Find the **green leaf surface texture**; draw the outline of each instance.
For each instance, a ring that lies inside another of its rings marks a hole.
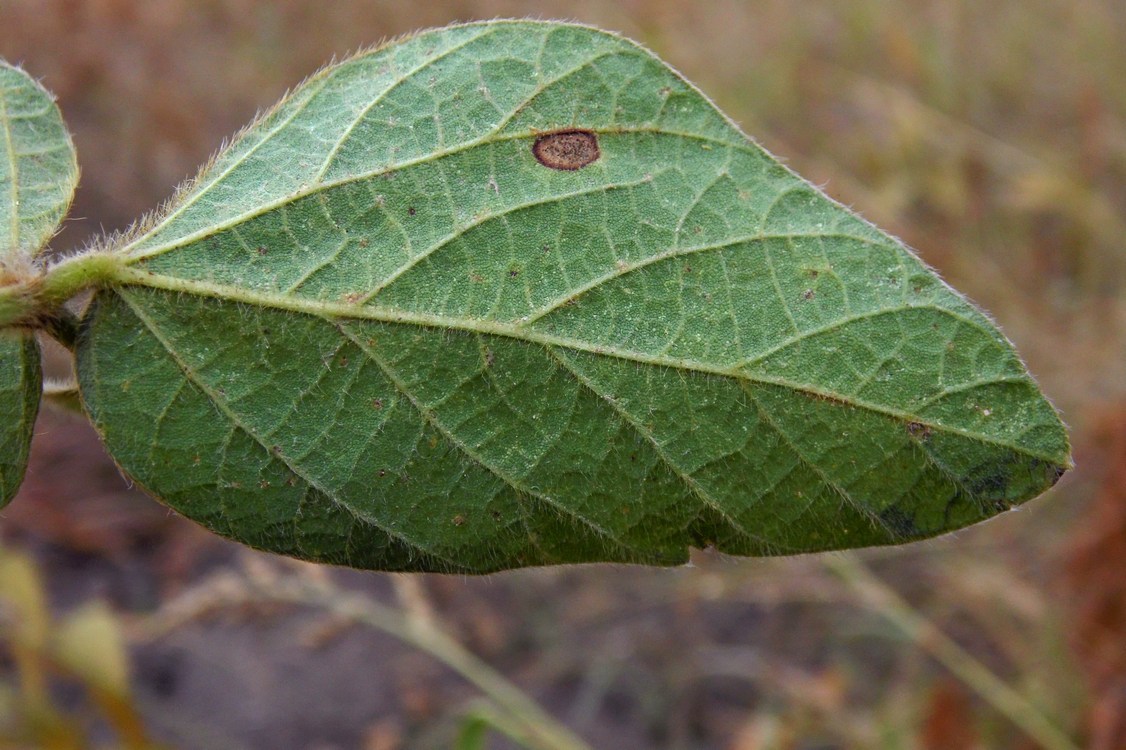
[[[15,495],[25,474],[34,424],[38,410],[41,385],[40,356],[34,337],[30,334],[0,331],[0,509],[7,505]]]
[[[0,254],[6,255],[17,251],[32,255],[38,252],[55,232],[72,199],[78,176],[75,150],[58,108],[50,94],[24,71],[0,60]]]
[[[78,171],[73,144],[51,95],[24,71],[0,60],[0,284],[12,283],[55,232],[70,203],[77,181]],[[0,330],[0,507],[4,507],[16,493],[25,473],[42,384],[40,354],[33,334],[25,331]]]
[[[741,555],[771,555],[904,542],[939,534],[989,517],[1043,492],[1070,464],[1066,431],[1001,332],[900,244],[821,194],[748,139],[690,83],[636,43],[592,28],[548,22],[488,22],[430,31],[359,55],[315,75],[237,138],[148,228],[117,244],[128,265],[119,283],[98,293],[84,320],[77,353],[83,400],[112,453],[132,476],[180,512],[246,544],[302,558],[386,570],[484,572],[520,566],[594,561],[679,565],[693,545]]]

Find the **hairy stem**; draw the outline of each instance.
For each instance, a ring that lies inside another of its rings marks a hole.
[[[68,337],[67,329],[74,318],[63,307],[64,303],[84,290],[108,285],[118,280],[125,268],[125,262],[117,255],[100,252],[90,252],[70,257],[41,271],[29,269],[15,273],[12,269],[0,276],[0,328],[19,327],[45,328],[65,345]]]

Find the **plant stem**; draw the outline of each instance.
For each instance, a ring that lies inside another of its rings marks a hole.
[[[68,314],[62,307],[65,302],[86,289],[108,285],[118,280],[126,266],[124,260],[117,255],[103,252],[88,252],[71,257],[50,266],[44,271],[26,271],[8,275],[0,289],[0,328],[26,326],[41,328],[48,327],[54,336],[56,331],[48,324],[54,320],[64,327],[59,329],[65,346],[65,321]]]
[[[54,313],[45,319],[43,325],[44,329],[52,338],[69,351],[74,351],[78,335],[79,323],[75,315],[64,307],[59,307]]]
[[[996,710],[1010,720],[1030,738],[1047,750],[1078,750],[1078,746],[1023,695],[996,675],[935,625],[874,574],[857,556],[848,553],[824,556],[826,567],[859,593],[867,606],[880,614],[916,644],[927,652]]]
[[[287,581],[258,591],[263,595],[276,600],[318,607],[350,620],[384,631],[430,654],[474,685],[522,726],[524,739],[528,746],[540,750],[589,750],[587,744],[558,722],[525,693],[445,633],[417,618],[411,618],[359,595],[346,593],[329,586],[295,585]]]
[[[433,624],[420,617],[378,603],[365,596],[341,590],[326,578],[314,581],[301,580],[294,576],[278,576],[267,569],[246,577],[223,574],[183,594],[173,603],[163,608],[163,615],[148,621],[146,630],[151,637],[180,623],[215,609],[266,603],[285,603],[317,608],[345,620],[382,631],[432,656],[478,688],[494,709],[488,716],[495,728],[521,740],[531,750],[591,750],[587,744],[549,714],[522,690]]]

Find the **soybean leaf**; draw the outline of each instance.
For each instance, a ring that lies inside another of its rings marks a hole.
[[[41,380],[39,350],[32,335],[0,331],[0,508],[6,506],[14,496],[22,481],[26,468],[34,424],[38,409]]]
[[[249,545],[310,559],[378,569],[480,572],[527,565],[589,561],[681,564],[692,545],[745,555],[778,554],[895,543],[936,535],[991,516],[1041,493],[1070,465],[1066,433],[1010,345],[989,321],[898,243],[821,194],[740,133],[701,93],[649,52],[611,33],[560,23],[489,21],[428,32],[354,57],[311,78],[226,148],[154,223],[114,247],[126,266],[117,285],[99,292],[83,322],[77,357],[84,401],[113,455],[127,471],[178,511]]]
[[[6,258],[18,252],[33,255],[42,249],[57,229],[71,202],[78,178],[76,154],[68,132],[51,94],[20,69],[0,60],[0,252]]]
[[[21,70],[0,60],[0,285],[13,283],[55,231],[70,202],[77,180],[77,166],[73,146],[60,114],[49,93]],[[0,331],[0,508],[7,504],[16,492],[24,476],[41,387],[40,359],[37,346],[30,332]]]

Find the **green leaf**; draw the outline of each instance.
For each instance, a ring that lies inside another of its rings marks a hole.
[[[26,468],[35,419],[38,411],[41,382],[40,357],[37,345],[32,335],[0,331],[0,508],[6,506],[14,496],[22,481]]]
[[[39,252],[56,229],[70,203],[77,180],[77,165],[72,142],[50,94],[21,70],[0,60],[0,286],[17,283],[29,271],[31,259]],[[28,332],[0,331],[0,508],[13,498],[24,476],[41,388],[40,356],[34,337]]]
[[[56,231],[72,200],[78,177],[76,154],[68,132],[51,94],[20,69],[0,60],[0,256],[8,257],[17,250],[29,255],[37,254]]]
[[[244,543],[294,556],[367,568],[480,572],[527,565],[588,561],[682,564],[691,545],[747,556],[906,542],[975,523],[1041,493],[1070,465],[1066,433],[1004,336],[900,244],[825,197],[749,140],[695,88],[637,44],[595,29],[558,23],[489,22],[431,31],[358,56],[316,74],[221,153],[151,226],[118,244],[119,283],[98,293],[83,322],[78,348],[80,386],[89,411],[116,460],[141,483],[184,514]]]

